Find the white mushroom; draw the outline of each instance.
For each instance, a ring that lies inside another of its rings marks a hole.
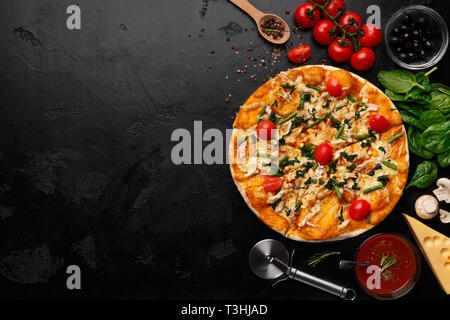
[[[437,199],[430,195],[423,195],[416,200],[415,205],[415,210],[416,212],[421,218],[426,219],[430,219],[436,216],[438,212],[439,206]]]
[[[440,214],[440,218],[441,222],[446,223],[450,223],[450,212],[449,212],[445,210],[441,209],[440,211],[439,209]]]
[[[433,192],[439,201],[445,201],[446,203],[450,203],[450,179],[446,178],[439,178],[436,183],[438,187],[438,189],[433,190]]]

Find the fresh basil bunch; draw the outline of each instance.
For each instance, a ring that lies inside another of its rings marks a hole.
[[[404,123],[408,124],[408,140],[410,151],[420,157],[426,159],[432,159],[436,154],[438,162],[442,167],[446,167],[450,165],[450,88],[444,84],[438,83],[430,84],[429,75],[437,69],[436,67],[427,72],[419,72],[415,74],[405,70],[379,71],[378,78],[381,84],[386,88],[385,93],[396,105],[399,109]]]

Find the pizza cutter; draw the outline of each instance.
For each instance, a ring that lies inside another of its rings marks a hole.
[[[250,267],[255,274],[261,278],[266,279],[279,279],[273,285],[288,279],[293,279],[306,284],[317,288],[337,296],[346,300],[354,300],[356,297],[356,293],[353,289],[341,286],[301,271],[293,267],[292,266],[293,257],[295,250],[292,253],[290,259],[288,251],[282,243],[273,239],[265,239],[255,244],[251,250],[249,256],[249,261]]]

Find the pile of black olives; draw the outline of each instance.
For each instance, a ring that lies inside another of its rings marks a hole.
[[[401,60],[408,63],[420,62],[429,59],[434,54],[434,43],[432,42],[433,32],[430,27],[430,22],[427,17],[422,15],[413,18],[410,14],[406,14],[399,19],[399,23],[392,30],[389,37],[389,44],[391,47],[394,54]]]

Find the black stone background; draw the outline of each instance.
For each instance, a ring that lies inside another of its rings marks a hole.
[[[250,18],[226,0],[155,1],[141,0],[78,0],[82,13],[82,31],[69,31],[65,26],[67,6],[73,1],[19,0],[2,0],[0,4],[0,111],[0,298],[93,298],[294,299],[336,299],[330,295],[291,281],[274,287],[253,275],[248,266],[248,253],[253,244],[264,238],[276,238],[290,248],[297,248],[295,265],[322,277],[357,289],[359,299],[369,299],[358,287],[351,271],[338,271],[336,255],[312,270],[306,266],[305,259],[314,253],[326,250],[340,250],[343,258],[351,258],[359,244],[370,235],[381,232],[397,232],[414,241],[400,212],[413,213],[414,200],[421,194],[430,193],[434,186],[424,191],[412,188],[406,191],[393,212],[374,229],[356,238],[329,244],[302,244],[283,238],[260,222],[246,206],[232,181],[227,165],[173,165],[170,160],[172,130],[179,128],[193,129],[193,120],[203,120],[203,128],[230,128],[238,108],[261,83],[262,79],[292,67],[283,52],[277,63],[257,73],[247,55],[270,58],[267,52],[274,48],[251,30],[254,25]],[[392,13],[408,4],[422,3],[437,9],[444,18],[450,16],[447,1],[346,0],[347,9],[359,12],[365,21],[367,5],[374,4],[381,6],[383,26]],[[417,286],[403,299],[447,299],[424,259],[423,270]],[[253,0],[262,11],[278,13],[294,26],[293,12],[300,1],[286,0]],[[370,71],[359,74],[378,85],[376,75],[379,70],[396,68],[381,45],[376,50],[376,64]],[[80,265],[82,272],[82,291],[69,291],[66,287],[66,267],[72,264]],[[318,63],[327,55],[312,39],[312,31],[300,32],[303,38],[291,37],[291,43],[309,43],[313,50],[311,64]],[[432,76],[432,81],[449,83],[448,53]],[[427,224],[446,234],[450,229],[437,218]],[[419,160],[412,155],[410,177]],[[249,69],[247,74],[237,74],[236,69]],[[254,41],[253,53],[245,50]],[[232,50],[231,46],[239,46],[239,55]],[[256,72],[257,83],[249,76]],[[448,175],[441,167],[439,176]],[[349,70],[349,64],[338,65]],[[230,93],[230,103],[224,103]]]

